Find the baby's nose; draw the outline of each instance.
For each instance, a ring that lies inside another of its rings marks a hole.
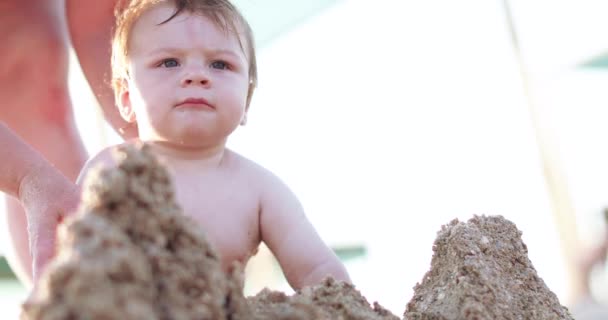
[[[201,85],[205,86],[209,85],[210,81],[210,80],[207,74],[204,70],[197,70],[191,71],[185,74],[182,80],[182,86],[197,85]]]

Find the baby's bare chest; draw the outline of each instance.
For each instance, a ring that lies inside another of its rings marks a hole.
[[[228,268],[232,262],[236,260],[246,263],[256,249],[260,242],[259,229],[259,198],[254,190],[250,190],[245,182],[237,179],[218,179],[214,178],[200,179],[192,176],[188,177],[176,177],[176,197],[185,214],[193,218],[201,227],[207,236],[208,240],[216,249],[220,255],[224,267]]]

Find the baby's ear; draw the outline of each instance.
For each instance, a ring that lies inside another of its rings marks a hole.
[[[127,80],[125,79],[119,79],[115,85],[116,95],[116,102],[118,106],[120,113],[122,117],[126,122],[131,123],[135,122],[136,116],[131,103],[129,90]]]
[[[240,125],[244,126],[247,122],[247,116],[251,101],[251,100],[255,87],[254,83],[251,80],[248,87],[248,94],[246,100],[245,111],[240,123]]]

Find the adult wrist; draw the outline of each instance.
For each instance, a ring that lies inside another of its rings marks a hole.
[[[48,170],[52,168],[50,164],[40,163],[30,164],[17,178],[18,182],[18,189],[16,195],[18,199],[22,204],[26,205],[35,197],[40,194],[42,186],[41,185],[41,181],[46,178],[44,175],[47,174]]]

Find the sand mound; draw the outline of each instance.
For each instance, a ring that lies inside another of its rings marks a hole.
[[[283,293],[264,290],[249,299],[249,303],[255,314],[261,319],[315,319],[374,320],[398,320],[399,318],[383,308],[376,302],[371,309],[369,303],[353,285],[328,278],[319,285],[305,288],[292,296],[287,296]]]
[[[221,271],[220,259],[214,250],[210,247],[197,223],[184,216],[176,202],[168,171],[155,159],[147,146],[118,148],[115,154],[119,165],[112,169],[98,169],[88,177],[83,190],[83,201],[78,213],[60,228],[58,255],[49,266],[29,299],[24,303],[22,318],[35,320],[76,319],[256,319],[384,319],[379,316],[388,313],[378,306],[373,309],[352,286],[329,279],[320,286],[306,289],[292,297],[265,291],[248,301],[243,295],[242,267],[235,265],[231,274],[227,275]],[[272,301],[267,298],[282,295],[282,301]],[[260,307],[262,301],[268,301],[268,306]]]
[[[466,223],[455,220],[441,229],[433,247],[434,253],[431,264],[431,268],[424,277],[422,283],[416,285],[413,299],[407,304],[405,318],[413,320],[450,319],[572,319],[566,308],[561,306],[556,296],[549,290],[532,265],[528,257],[527,249],[521,238],[521,233],[514,224],[502,217],[474,217]]]
[[[236,264],[229,276],[222,272],[218,254],[209,246],[196,222],[184,216],[176,203],[168,171],[159,164],[146,146],[117,148],[118,167],[110,169],[99,169],[88,177],[83,192],[83,202],[78,213],[60,228],[58,255],[48,267],[30,298],[24,303],[22,318],[33,320],[80,319],[128,319],[291,320],[394,320],[399,319],[375,302],[372,306],[354,286],[328,278],[319,285],[303,289],[291,296],[267,290],[247,299],[243,296],[242,267]],[[414,296],[407,306],[404,319],[472,319],[573,319],[538,276],[527,256],[527,250],[515,225],[501,217],[475,217],[467,223],[454,221],[441,229],[433,248],[434,254],[430,270],[416,287]]]

